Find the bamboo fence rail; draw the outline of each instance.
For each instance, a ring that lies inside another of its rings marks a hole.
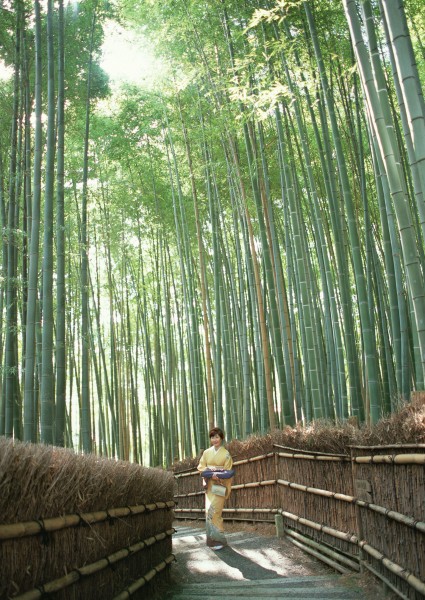
[[[425,454],[415,454],[411,455],[407,454],[400,454],[398,455],[383,455],[361,456],[354,457],[353,460],[354,462],[364,464],[374,463],[401,464],[407,465],[408,464],[414,464],[425,465]]]
[[[154,535],[127,548],[123,548],[112,554],[95,562],[75,569],[64,576],[43,584],[39,585],[34,589],[14,597],[17,600],[37,600],[47,594],[55,593],[62,590],[67,587],[79,582],[81,578],[90,576],[116,564],[116,563],[125,559],[129,556],[135,554],[157,542],[164,540],[166,537],[170,537],[175,529],[171,529],[164,532]]]
[[[21,523],[17,523],[0,525],[0,540],[13,539],[45,533],[49,533],[65,529],[71,527],[91,525],[116,518],[122,518],[133,515],[138,515],[143,513],[165,508],[171,508],[175,506],[175,501],[167,501],[142,505],[114,508],[106,510],[87,513],[66,515],[52,518],[42,519]]]
[[[146,584],[151,581],[154,577],[162,571],[170,564],[175,561],[175,557],[172,553],[163,561],[154,567],[143,576],[134,582],[119,594],[115,596],[113,600],[125,600],[130,597],[141,588]]]

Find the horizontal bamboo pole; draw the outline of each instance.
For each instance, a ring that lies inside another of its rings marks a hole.
[[[102,511],[78,514],[73,514],[19,523],[0,525],[0,540],[19,538],[38,534],[41,532],[51,532],[81,525],[89,525],[115,518],[123,518],[132,515],[140,514],[166,508],[171,508],[175,506],[174,500],[166,502],[160,502],[143,505],[139,505],[114,508]]]
[[[366,508],[383,515],[391,519],[407,526],[411,528],[425,533],[425,522],[415,520],[414,518],[392,510],[387,509],[384,507],[363,501],[357,499],[356,503],[358,506]]]
[[[404,594],[391,582],[384,575],[374,568],[366,561],[362,560],[361,565],[369,570],[373,575],[379,579],[388,587],[394,592],[403,600],[410,600],[409,597]]]
[[[233,463],[233,466],[236,466],[249,463],[252,462],[263,460],[267,458],[273,457],[275,454],[275,452],[271,452],[266,454],[239,460]]]
[[[290,450],[294,453],[300,453],[308,455],[332,456],[338,456],[336,457],[346,458],[350,459],[350,456],[346,454],[340,454],[332,453],[320,452],[303,450],[297,449],[290,447],[284,446],[277,444],[273,444],[274,447],[286,450]]]
[[[66,575],[39,586],[23,594],[13,597],[17,600],[37,600],[46,594],[52,594],[72,585],[77,582],[83,577],[89,576],[103,570],[109,566],[118,562],[138,552],[144,548],[152,546],[153,544],[166,538],[172,535],[175,530],[171,529],[150,537],[142,541],[120,550],[108,556],[88,565],[79,568],[72,571]]]
[[[233,485],[231,489],[233,490],[247,488],[254,488],[259,487],[268,486],[276,484],[276,480],[274,479],[272,480],[268,480],[257,482],[249,482],[251,483]]]
[[[325,563],[326,564],[336,570],[342,574],[349,574],[350,570],[337,563],[337,562],[326,556],[314,549],[297,540],[298,539],[289,538],[292,543],[304,551]]]
[[[425,595],[425,583],[415,576],[413,573],[389,559],[378,550],[370,545],[365,541],[360,541],[358,545],[371,556],[382,563],[388,570],[404,580],[417,591],[423,595]]]
[[[152,569],[142,577],[135,581],[129,586],[119,594],[115,596],[113,600],[125,600],[133,595],[133,594],[147,583],[151,581],[154,577],[170,564],[175,561],[175,556],[172,554],[167,557],[167,558]]]
[[[183,472],[175,474],[174,477],[176,479],[197,475],[199,476],[200,474],[200,470],[199,472],[196,468],[195,470],[191,470],[188,472]]]
[[[279,511],[279,509],[267,508],[224,508],[222,513],[262,513],[277,514]]]
[[[205,493],[204,489],[200,491],[194,492],[190,492],[186,494],[178,494],[174,495],[174,498],[180,498],[193,497],[206,494]]]
[[[298,484],[284,480],[278,479],[277,483],[284,486],[304,492],[322,496],[332,498],[351,503],[355,503],[357,498],[344,494],[307,486],[300,484]]]
[[[222,513],[264,513],[277,514],[280,509],[264,508],[224,508]],[[205,508],[200,509],[194,508],[177,508],[173,511],[177,514],[182,513],[205,513]]]
[[[343,457],[335,455],[324,455],[322,454],[318,455],[314,455],[294,453],[286,453],[280,452],[276,454],[280,457],[285,458],[301,459],[308,460],[322,461],[339,462],[348,462],[351,460],[350,457]]]
[[[383,455],[361,456],[353,457],[353,462],[361,464],[371,464],[369,463],[378,464],[418,464],[420,465],[425,464],[425,454],[399,454],[397,455]]]
[[[323,524],[316,522],[310,520],[288,512],[278,508],[277,512],[283,516],[289,519],[311,528],[317,531],[321,531],[332,536],[342,540],[347,541],[354,544],[358,544],[358,540],[357,536],[348,532],[343,532],[332,528]]]
[[[369,450],[373,449],[375,450],[394,449],[420,449],[425,448],[425,444],[392,444],[388,445],[374,445],[370,446],[356,445],[352,445],[348,447],[356,449],[365,449]]]
[[[328,556],[335,560],[340,562],[344,565],[355,571],[359,571],[360,569],[359,563],[353,559],[347,557],[341,553],[331,549],[324,545],[303,535],[298,532],[288,529],[286,529],[285,534],[297,540],[303,544],[310,546],[315,549],[320,553]]]

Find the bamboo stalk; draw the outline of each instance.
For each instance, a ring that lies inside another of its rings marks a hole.
[[[80,525],[89,525],[107,520],[111,518],[120,518],[166,508],[171,508],[175,506],[174,500],[166,502],[160,502],[143,505],[139,505],[108,509],[108,510],[79,514],[74,514],[20,523],[0,525],[0,540],[19,538],[27,536],[36,535],[42,532],[52,532]]]
[[[167,558],[145,574],[144,576],[135,581],[129,586],[124,590],[116,596],[115,596],[113,600],[125,600],[135,593],[139,589],[154,578],[155,576],[170,564],[175,561],[175,556],[172,554],[167,557]]]
[[[353,458],[354,462],[362,464],[376,463],[383,464],[425,464],[425,454],[400,454],[398,455],[382,455],[362,456],[358,456]]]
[[[42,585],[19,596],[15,596],[16,600],[37,600],[46,594],[50,594],[61,590],[79,581],[80,577],[90,576],[125,558],[138,552],[144,548],[152,545],[158,541],[160,541],[173,534],[174,528],[150,537],[127,548],[124,548],[108,556],[88,565],[76,569],[64,576]]]

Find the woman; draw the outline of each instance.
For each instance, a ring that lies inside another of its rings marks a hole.
[[[227,543],[224,533],[222,513],[225,500],[230,496],[232,479],[220,477],[220,470],[231,470],[233,465],[232,457],[222,444],[224,439],[224,433],[220,428],[215,427],[210,430],[209,435],[211,447],[203,452],[201,459],[197,468],[201,473],[207,469],[213,471],[212,476],[205,480],[206,482],[205,511],[206,515],[206,527],[207,545],[215,550],[221,550]],[[225,490],[224,496],[213,493],[213,486],[218,485],[224,486]]]

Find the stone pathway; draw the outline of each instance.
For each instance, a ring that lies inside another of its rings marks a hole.
[[[170,586],[163,595],[164,600],[229,600],[242,597],[251,600],[313,600],[382,600],[388,596],[382,594],[381,589],[375,581],[368,580],[366,585],[363,577],[357,574],[349,575],[340,575],[323,563],[294,546],[289,540],[277,538],[273,533],[274,526],[244,526],[243,530],[237,532],[237,526],[233,524],[231,532],[226,526],[226,534],[229,546],[219,551],[213,551],[205,546],[205,529],[201,526],[184,525],[180,522],[175,525],[177,531],[173,536],[173,551],[177,562],[171,565]],[[264,535],[264,527],[269,532]]]

